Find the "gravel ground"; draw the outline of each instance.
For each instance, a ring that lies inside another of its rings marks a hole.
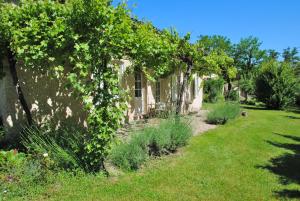
[[[200,110],[198,113],[186,115],[184,118],[188,119],[188,120],[191,124],[193,130],[193,134],[194,136],[199,135],[211,129],[217,128],[216,127],[216,125],[209,124],[205,122],[206,116],[208,111],[206,110]],[[121,129],[118,132],[117,136],[121,139],[128,139],[128,136],[129,138],[131,132],[135,131],[140,130],[147,126],[151,126],[158,125],[161,120],[162,119],[156,118],[152,118],[150,119],[137,121],[130,124],[126,125]]]
[[[202,134],[207,131],[211,129],[217,128],[216,127],[216,125],[209,124],[205,122],[206,116],[208,111],[206,110],[201,110],[196,114],[191,115],[191,124],[193,131],[194,136]]]

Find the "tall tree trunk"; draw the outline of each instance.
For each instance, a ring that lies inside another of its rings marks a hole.
[[[192,71],[193,65],[191,61],[188,61],[187,64],[188,64],[187,69],[184,75],[183,81],[181,85],[180,91],[179,92],[179,96],[177,100],[176,107],[176,115],[180,115],[181,113],[181,108],[182,108],[184,92],[185,92],[188,82],[189,79],[192,73]]]
[[[27,121],[29,126],[32,126],[34,122],[29,108],[26,100],[21,87],[20,84],[16,68],[16,61],[14,53],[10,50],[8,50],[8,55],[7,53],[8,58],[9,68],[10,68],[10,72],[17,95],[21,105],[26,115]]]

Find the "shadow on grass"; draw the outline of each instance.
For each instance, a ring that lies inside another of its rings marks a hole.
[[[244,109],[255,110],[269,110],[267,108],[259,106],[253,106],[247,105],[243,105],[240,107]]]
[[[300,198],[300,191],[298,190],[292,190],[284,189],[286,190],[278,191],[275,192],[277,196],[287,198],[291,198],[295,199],[296,198]]]
[[[285,117],[295,120],[300,120],[300,117],[294,116],[288,115],[290,116],[285,116]]]
[[[298,114],[300,114],[300,108],[293,107],[295,108],[288,108],[287,110],[288,112],[292,112]]]
[[[266,142],[276,147],[281,148],[292,151],[294,153],[286,153],[280,156],[270,159],[270,165],[260,166],[257,168],[261,168],[266,169],[275,174],[278,175],[280,180],[281,184],[286,185],[293,183],[300,185],[300,137],[298,137],[290,135],[286,135],[275,133],[273,134],[275,134],[294,141],[294,143],[281,143],[268,141]],[[300,191],[298,190],[293,190],[285,189],[281,191],[276,191],[275,194],[280,197],[287,198],[300,198]]]

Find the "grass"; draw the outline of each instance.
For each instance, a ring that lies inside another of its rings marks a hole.
[[[248,109],[248,117],[241,117],[202,135],[192,138],[189,145],[176,154],[157,160],[152,160],[146,163],[145,167],[138,171],[107,179],[95,176],[81,177],[70,177],[60,178],[55,185],[49,186],[48,190],[42,195],[36,195],[35,200],[62,200],[66,201],[83,200],[199,200],[213,200],[217,201],[228,200],[232,201],[237,200],[295,200],[300,199],[300,114],[289,112],[254,109]]]

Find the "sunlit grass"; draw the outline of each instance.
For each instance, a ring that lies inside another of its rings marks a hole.
[[[55,185],[50,186],[44,194],[36,196],[36,200],[62,200],[66,201],[83,200],[214,200],[218,201],[225,200],[263,200],[300,199],[300,159],[299,155],[300,149],[300,114],[290,112],[255,109],[250,109],[247,117],[241,117],[204,134],[193,138],[187,147],[183,148],[179,153],[146,163],[146,166],[137,172],[130,173],[114,178],[105,179],[101,177],[67,177],[59,179]]]

